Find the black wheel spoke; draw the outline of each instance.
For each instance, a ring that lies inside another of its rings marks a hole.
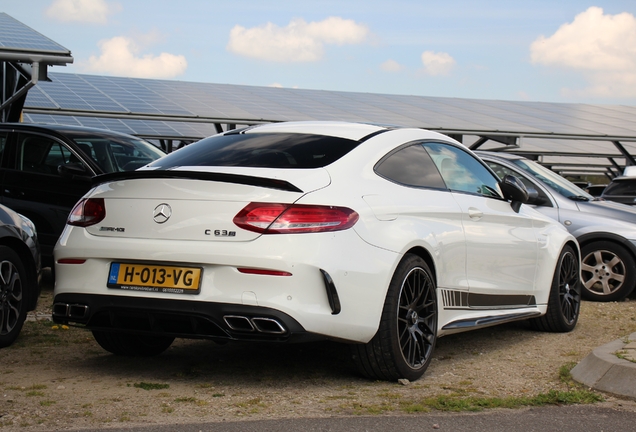
[[[6,335],[12,332],[15,327],[19,323],[23,296],[22,289],[22,283],[19,272],[12,262],[5,260],[0,263],[0,335]]]
[[[563,255],[559,272],[558,288],[559,290],[559,299],[561,314],[568,324],[576,320],[580,306],[580,294],[578,290],[579,284],[578,266],[576,259],[572,253],[567,253]]]
[[[417,368],[426,363],[432,353],[436,335],[436,303],[434,299],[434,286],[430,277],[424,269],[417,267],[411,270],[404,280],[399,298],[398,319],[398,336],[403,357],[410,367]]]

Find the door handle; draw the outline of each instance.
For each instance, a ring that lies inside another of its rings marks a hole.
[[[483,212],[476,208],[472,207],[471,206],[468,210],[468,214],[471,220],[478,220],[482,218],[483,216]]]

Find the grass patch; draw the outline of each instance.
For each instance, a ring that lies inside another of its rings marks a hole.
[[[27,347],[41,347],[66,346],[72,343],[85,343],[87,340],[87,333],[78,329],[71,329],[62,331],[58,329],[54,329],[53,321],[43,320],[37,321],[29,321],[25,322],[19,337],[14,344],[6,349],[17,349]]]
[[[156,383],[140,382],[139,383],[135,383],[133,384],[135,388],[140,388],[146,390],[154,390],[165,389],[169,388],[169,384]]]
[[[558,371],[559,379],[564,383],[569,384],[573,384],[574,382],[571,375],[571,370],[575,367],[577,363],[575,362],[570,362],[563,365],[559,368],[559,373]]]
[[[467,411],[472,412],[498,408],[508,408],[535,407],[551,405],[591,404],[604,401],[603,396],[593,391],[587,389],[573,380],[570,371],[577,364],[572,362],[565,364],[559,368],[558,374],[559,378],[567,387],[566,391],[555,390],[528,397],[483,397],[471,395],[472,388],[445,387],[445,390],[450,390],[450,394],[430,397],[419,400],[403,398],[390,398],[388,393],[380,393],[380,396],[384,396],[388,403],[378,404],[362,404],[357,402],[340,405],[340,409],[351,411],[357,414],[379,414],[391,411],[401,411],[407,413],[424,413],[434,411],[458,412]],[[462,384],[468,386],[473,384],[469,381],[462,381]]]
[[[582,404],[589,404],[604,401],[603,397],[595,392],[583,389],[563,391],[554,390],[531,397],[510,397],[500,398],[474,397],[440,396],[427,398],[418,403],[405,403],[401,404],[402,410],[409,413],[423,412],[427,412],[431,410],[457,412],[466,411],[481,411],[485,409],[502,408],[517,408],[531,406]]]
[[[619,351],[615,353],[615,354],[617,358],[629,361],[633,363],[636,363],[636,362],[634,359],[626,357],[627,352],[625,351]]]

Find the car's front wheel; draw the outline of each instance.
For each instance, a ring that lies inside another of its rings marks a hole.
[[[131,334],[119,332],[113,332],[92,330],[95,339],[101,347],[110,352],[117,355],[130,356],[141,356],[146,357],[158,355],[170,347],[174,340],[174,337],[146,335]]]
[[[11,249],[5,246],[0,246],[0,347],[6,347],[12,344],[18,336],[23,326],[27,313],[27,308],[29,291],[25,268],[19,256]]]
[[[353,358],[361,373],[369,378],[385,380],[396,380],[402,378],[413,380],[419,379],[424,373],[431,361],[437,337],[437,321],[438,313],[434,278],[429,268],[423,259],[415,255],[407,254],[397,267],[388,289],[378,332],[371,341],[366,344],[352,345]]]
[[[633,291],[636,284],[636,262],[627,249],[615,243],[607,241],[597,241],[582,246],[582,267],[583,297],[589,300],[606,302],[623,300]]]
[[[546,314],[530,321],[534,328],[541,331],[558,332],[568,332],[574,329],[578,320],[580,310],[581,296],[580,266],[578,256],[572,247],[566,246],[561,252],[553,278],[548,302],[548,306]]]

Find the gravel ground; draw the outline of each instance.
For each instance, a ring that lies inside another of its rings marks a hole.
[[[426,398],[441,395],[488,397],[532,396],[552,390],[567,390],[568,386],[559,379],[559,369],[564,365],[578,362],[598,346],[636,332],[636,297],[620,303],[583,303],[581,318],[574,332],[566,334],[550,334],[533,331],[521,322],[441,338],[428,371],[422,379],[407,385],[370,381],[359,377],[350,361],[348,346],[330,342],[289,345],[231,343],[222,345],[196,340],[179,340],[165,353],[155,358],[135,359],[116,357],[102,350],[94,341],[90,333],[76,328],[59,328],[43,317],[50,312],[52,289],[45,286],[37,313],[32,315],[16,344],[0,351],[0,429],[27,431],[139,425],[276,418],[403,414]],[[603,405],[636,411],[636,402],[605,395]]]

